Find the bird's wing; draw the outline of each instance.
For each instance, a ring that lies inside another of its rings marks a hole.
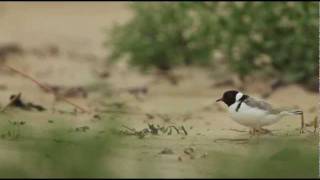
[[[298,108],[294,107],[284,107],[280,108],[276,108],[276,109],[274,108],[271,113],[276,114],[283,113],[281,114],[288,115],[299,115],[303,114],[303,111]]]
[[[269,112],[270,114],[279,115],[277,114],[290,115],[299,115],[303,114],[303,111],[296,107],[290,107],[274,108],[268,103],[262,100],[258,100],[251,97],[249,97],[243,101],[249,106],[254,108],[258,108]]]
[[[258,100],[251,97],[249,97],[245,100],[243,101],[249,106],[254,108],[258,108],[263,110],[275,113],[278,113],[276,112],[272,112],[274,111],[278,111],[274,109],[273,109],[271,105],[268,103],[262,100]]]

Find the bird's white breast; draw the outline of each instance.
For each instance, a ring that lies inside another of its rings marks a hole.
[[[229,107],[229,112],[231,115],[232,119],[241,124],[247,126],[256,128],[271,124],[275,122],[279,119],[278,116],[269,114],[268,113],[267,111],[257,108],[251,107],[247,105],[243,102],[238,110],[239,111],[236,111],[237,105],[238,107],[239,102],[237,101]]]

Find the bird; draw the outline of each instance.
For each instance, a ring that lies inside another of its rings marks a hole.
[[[270,132],[269,130],[262,128],[265,126],[271,125],[281,120],[283,117],[291,115],[302,115],[303,111],[293,108],[275,108],[269,103],[242,93],[242,92],[235,90],[228,90],[224,92],[222,97],[216,100],[217,103],[221,101],[225,103],[228,107],[228,111],[232,119],[238,123],[242,125],[250,128],[249,133],[253,135],[257,132],[258,133],[263,133]]]

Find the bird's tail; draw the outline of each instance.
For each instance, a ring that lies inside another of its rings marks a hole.
[[[303,115],[303,111],[301,110],[293,109],[295,110],[286,110],[281,112],[282,115]]]

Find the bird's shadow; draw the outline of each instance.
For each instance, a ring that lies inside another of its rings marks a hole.
[[[249,131],[245,130],[234,129],[230,129],[228,130],[238,132],[244,134],[242,133],[246,133],[248,134],[246,138],[222,138],[214,139],[214,142],[217,143],[227,143],[244,144],[248,144],[252,142],[257,142],[258,144],[260,137],[262,137],[267,135],[272,136],[278,136],[272,132],[276,131],[280,131],[278,130],[269,130],[264,133],[262,133],[258,135],[251,135],[250,136]]]
[[[219,139],[214,139],[214,142],[217,143],[228,143],[243,144],[248,144],[250,140],[250,138],[217,138]]]

